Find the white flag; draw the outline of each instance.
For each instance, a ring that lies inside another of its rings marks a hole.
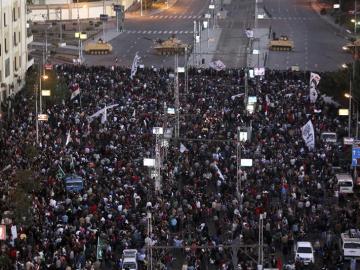
[[[312,123],[310,119],[301,129],[302,132],[302,136],[305,142],[306,146],[310,149],[314,149],[315,147],[315,137],[314,128]]]
[[[232,98],[230,99],[235,100],[235,98],[240,97],[244,95],[244,93],[239,93],[241,94],[237,94],[230,97]]]
[[[216,163],[215,165],[215,169],[216,169],[220,179],[222,179],[224,182],[225,179],[222,173],[218,167]]]
[[[180,145],[180,153],[184,153],[185,151],[189,151],[188,150],[181,142]]]
[[[213,61],[209,63],[209,67],[210,67],[216,70],[216,71],[220,71],[225,69],[226,68],[225,64],[221,61],[219,60],[215,60],[217,61]]]
[[[101,119],[101,123],[104,124],[107,120],[107,108],[105,105],[104,112],[102,115]]]
[[[309,85],[310,89],[309,95],[310,97],[310,101],[311,103],[315,103],[317,99],[318,96],[317,87],[319,83],[321,78],[318,74],[310,72],[310,81]]]
[[[112,105],[106,106],[102,109],[99,110],[92,115],[88,117],[88,118],[90,122],[95,118],[101,115],[103,116],[101,117],[105,117],[102,115],[105,114],[105,110],[108,110],[119,105],[120,104],[114,104]]]
[[[137,71],[138,65],[139,67],[139,62],[141,58],[142,57],[138,56],[138,53],[136,53],[132,64],[130,78],[133,79],[133,75],[134,77]]]
[[[69,145],[67,144],[72,141],[70,133],[70,131],[68,131],[67,136],[67,137],[66,141],[65,146]]]

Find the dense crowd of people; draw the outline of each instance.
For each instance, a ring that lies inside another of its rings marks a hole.
[[[339,204],[335,197],[334,166],[341,166],[342,145],[322,142],[320,132],[336,132],[340,138],[347,133],[346,124],[338,116],[333,104],[326,103],[320,96],[315,104],[309,103],[308,73],[268,70],[263,78],[249,79],[249,95],[258,97],[254,112],[248,113],[244,103],[244,71],[232,69],[218,72],[210,69],[189,69],[189,92],[184,92],[184,80],[180,77],[180,119],[179,138],[175,138],[173,129],[172,138],[161,144],[161,188],[156,191],[154,175],[143,164],[143,158],[155,158],[155,136],[152,132],[153,127],[173,128],[176,119],[166,111],[175,106],[172,70],[148,68],[139,69],[135,77],[130,79],[130,70],[119,67],[114,68],[61,65],[56,67],[57,77],[71,89],[78,85],[81,93],[70,101],[70,95],[64,100],[46,108],[49,120],[39,124],[39,144],[36,143],[36,128],[33,97],[27,97],[21,93],[11,101],[12,110],[1,119],[0,140],[0,216],[7,229],[7,239],[1,243],[0,259],[1,269],[121,269],[121,259],[124,249],[137,249],[139,269],[146,269],[152,260],[153,269],[176,269],[183,264],[189,269],[255,269],[258,249],[259,219],[263,216],[265,266],[280,268],[292,257],[293,244],[300,239],[307,239],[313,243],[322,260],[313,266],[325,265],[332,269],[341,261],[341,251],[335,238],[341,231],[359,226],[358,204]],[[19,185],[19,172],[30,171],[28,180],[40,184],[25,194],[31,205],[27,205],[22,217],[17,217],[16,189]],[[253,159],[253,167],[242,167],[237,173],[237,127],[248,127],[252,136],[240,146],[240,157]],[[67,191],[59,169],[67,175],[79,175],[84,181],[84,189],[78,192]],[[315,150],[308,149],[301,135],[301,127],[311,119],[315,130]],[[115,105],[98,117],[89,117],[109,105]],[[97,249],[99,241],[103,242],[101,260]],[[9,229],[16,224],[17,233],[13,234]],[[296,269],[303,269],[303,265],[296,263]],[[240,174],[240,186],[236,173]]]

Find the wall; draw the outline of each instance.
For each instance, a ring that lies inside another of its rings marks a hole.
[[[27,26],[26,24],[28,15],[26,11],[26,0],[0,0],[0,44],[2,45],[0,48],[0,103],[7,97],[17,92],[23,85],[25,81],[25,76],[28,66],[28,55],[27,44],[32,40],[32,36],[27,37]],[[6,19],[6,24],[4,21],[4,16]]]
[[[46,2],[46,5],[32,5],[28,7],[32,10],[30,20],[35,21],[45,21],[48,17],[50,21],[51,20],[74,20],[78,18],[78,11],[80,19],[97,18],[103,13],[104,1],[94,2],[82,2],[78,4],[76,3],[63,3],[69,0],[40,0]],[[125,6],[125,10],[129,8],[137,0],[115,0],[111,1],[105,1],[105,13],[109,15],[110,17],[115,16],[115,12],[113,10],[113,4],[120,4]],[[56,4],[53,2],[57,2]]]

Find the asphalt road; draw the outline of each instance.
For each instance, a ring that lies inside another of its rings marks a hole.
[[[173,6],[156,14],[147,14],[143,16],[139,16],[139,12],[135,13],[126,14],[125,23],[125,31],[111,41],[113,48],[113,53],[109,55],[94,56],[90,55],[86,55],[86,64],[107,65],[113,63],[116,56],[118,59],[118,65],[127,66],[131,66],[135,53],[138,52],[141,59],[141,63],[147,66],[152,66],[161,67],[159,66],[173,67],[175,63],[174,56],[161,56],[156,54],[152,48],[155,39],[166,39],[173,34],[182,41],[189,44],[193,44],[193,36],[194,20],[200,19],[208,6],[208,0],[182,0],[176,2]],[[114,29],[115,25],[108,24],[108,29]],[[184,58],[180,56],[179,65],[182,65]]]
[[[213,57],[219,59],[228,67],[234,68],[237,67],[242,67],[246,66],[246,48],[248,40],[245,34],[245,29],[254,27],[255,1],[253,0],[232,0],[228,5],[224,4],[224,9],[227,15],[225,20],[220,21],[219,25],[222,30],[217,50],[217,54]]]
[[[301,70],[316,70],[320,71],[335,70],[341,67],[341,64],[351,61],[351,56],[343,52],[341,48],[347,42],[340,31],[322,19],[312,8],[309,0],[264,0],[264,5],[272,18],[258,22],[260,27],[271,27],[277,36],[284,34],[294,41],[295,47],[294,52],[270,52],[267,63],[267,67],[278,69],[287,69],[294,65],[298,65]]]

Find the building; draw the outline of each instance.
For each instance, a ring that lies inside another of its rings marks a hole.
[[[30,66],[34,63],[33,59],[29,59],[28,50],[28,44],[33,41],[33,37],[27,23],[28,12],[27,9],[26,0],[0,0],[0,82],[0,102],[2,103],[8,97],[20,90],[24,85],[26,72]]]

